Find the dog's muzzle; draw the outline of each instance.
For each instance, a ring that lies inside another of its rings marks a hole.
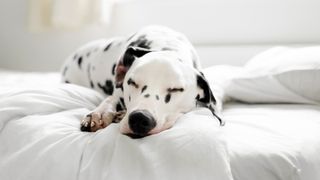
[[[129,127],[132,131],[133,133],[127,135],[133,138],[141,138],[147,136],[150,131],[156,126],[156,122],[151,113],[146,110],[136,110],[130,113],[128,121]]]

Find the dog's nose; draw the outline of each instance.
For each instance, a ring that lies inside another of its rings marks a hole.
[[[136,138],[137,137],[143,137],[147,135],[149,131],[153,129],[156,125],[156,122],[151,113],[146,110],[137,110],[130,113],[128,121],[129,121],[129,126],[130,128],[133,132]]]

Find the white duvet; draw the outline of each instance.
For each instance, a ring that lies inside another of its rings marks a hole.
[[[106,128],[95,133],[79,132],[79,122],[82,116],[99,104],[102,98],[99,94],[91,90],[73,85],[61,85],[57,87],[38,89],[20,90],[0,94],[0,180],[48,180],[52,179],[67,180],[79,179],[83,180],[116,179],[160,179],[207,179],[228,180],[232,179],[225,139],[217,120],[213,118],[207,109],[198,109],[185,115],[177,122],[173,128],[162,133],[141,139],[132,139],[119,133],[118,124],[113,124]]]
[[[320,180],[320,106],[313,105],[293,104],[227,104],[223,112],[224,118],[228,124],[223,128],[229,151],[231,168],[234,179],[239,180]]]
[[[198,109],[185,115],[170,129],[159,134],[141,139],[132,139],[119,133],[117,123],[95,133],[79,132],[79,122],[82,116],[99,104],[102,98],[99,94],[91,90],[73,85],[58,85],[58,74],[11,74],[7,79],[7,73],[0,73],[0,78],[4,80],[0,82],[0,180],[48,180],[52,179],[67,180],[78,179],[82,180],[119,179],[177,179],[248,180],[320,180],[320,107],[316,105],[290,104],[226,104],[222,113],[226,125],[221,128],[207,109]]]

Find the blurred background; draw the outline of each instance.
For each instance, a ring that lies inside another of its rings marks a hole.
[[[28,0],[0,0],[0,68],[27,71],[58,71],[65,58],[78,47],[92,40],[128,34],[137,30],[143,26],[151,24],[158,24],[168,26],[187,35],[197,49],[204,67],[220,64],[242,65],[250,58],[259,52],[275,45],[303,45],[318,44],[320,40],[320,1],[314,0],[204,0]]]

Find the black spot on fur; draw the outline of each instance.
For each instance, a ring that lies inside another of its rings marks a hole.
[[[105,47],[103,51],[105,52],[106,51],[112,46],[112,42],[110,43]]]
[[[116,107],[116,111],[119,111],[117,112],[121,111],[126,110],[126,106],[124,102],[124,99],[121,97],[118,102]]]
[[[143,85],[143,88],[141,90],[141,95],[147,88],[146,84],[144,87]]]
[[[65,83],[71,83],[67,80],[65,80]]]
[[[68,69],[68,66],[66,66],[63,70],[63,71],[62,75],[65,76]]]
[[[165,103],[168,103],[169,102],[171,98],[171,94],[170,93],[166,95],[165,98]]]
[[[121,96],[120,100],[123,105],[126,104],[124,102],[124,98],[122,97]]]
[[[91,53],[89,52],[87,52],[86,56],[89,57]]]
[[[123,98],[121,97],[119,100],[119,101],[116,106],[116,111],[119,111],[126,110],[126,108],[125,103]]]
[[[94,88],[94,84],[92,80],[90,80],[90,84],[91,88]]]
[[[139,88],[139,85],[135,83],[137,82],[133,81],[130,77],[127,82],[128,85],[131,85],[135,87],[135,88]]]
[[[118,102],[116,106],[116,111],[118,112],[124,110],[120,102]]]
[[[117,90],[119,87],[123,93],[123,84],[121,83],[122,84],[117,84],[116,86]]]
[[[185,90],[182,88],[169,88],[166,90],[170,93],[178,92],[182,92]]]
[[[83,62],[83,57],[81,55],[78,59],[78,65],[81,70],[82,60]]]
[[[136,58],[142,57],[144,55],[150,52],[152,52],[148,49],[137,47],[129,46],[125,52],[123,58],[123,65],[126,67],[130,67]]]
[[[197,76],[197,85],[203,90],[204,96],[205,97],[200,98],[200,96],[198,100],[204,103],[208,103],[212,102],[214,105],[216,102],[216,101],[212,93],[208,83],[204,78],[204,76]]]
[[[115,72],[116,64],[113,64],[112,69],[112,75],[115,75]]]
[[[155,96],[158,101],[159,99],[159,95],[157,95]]]
[[[198,100],[200,99],[200,94],[196,94],[198,95],[194,98]]]
[[[131,100],[131,96],[129,96],[128,100],[129,98],[129,103]]]
[[[138,37],[138,39],[130,43],[129,46],[138,47],[148,49],[150,49],[150,44],[151,46],[152,41],[148,41],[148,40],[145,35],[142,35]]]
[[[145,94],[144,97],[146,98],[150,97],[150,94]]]
[[[123,65],[126,67],[130,67],[134,61],[135,59],[134,55],[130,52],[128,51],[130,51],[128,48],[123,57]]]
[[[76,60],[78,56],[76,53],[73,57],[73,60]]]
[[[102,85],[99,83],[98,82],[98,87],[102,89],[104,93],[108,95],[112,95],[112,94],[114,90],[114,86],[112,81],[110,80],[106,80],[104,85]]]

